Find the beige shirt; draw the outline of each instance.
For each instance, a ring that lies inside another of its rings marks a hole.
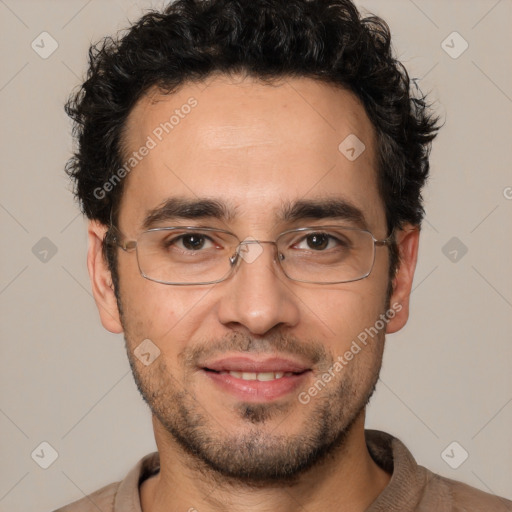
[[[375,430],[365,430],[366,441],[370,454],[377,464],[392,475],[389,484],[365,512],[512,512],[512,501],[483,492],[467,485],[438,475],[417,464],[412,455],[402,442],[387,433]],[[141,512],[139,487],[141,482],[159,472],[159,453],[155,452],[142,458],[121,482],[113,483],[81,499],[54,512],[128,512]]]

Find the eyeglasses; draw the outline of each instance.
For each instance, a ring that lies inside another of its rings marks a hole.
[[[122,235],[114,226],[109,242],[128,252],[135,250],[140,274],[148,280],[169,285],[202,285],[219,283],[229,278],[242,260],[251,264],[263,251],[262,244],[273,244],[277,250],[276,260],[287,277],[295,281],[318,284],[336,284],[360,280],[369,276],[373,268],[377,246],[389,245],[392,240],[392,234],[384,240],[377,240],[370,231],[342,226],[330,225],[291,229],[280,234],[275,241],[261,241],[249,237],[242,241],[234,234],[225,230],[207,227],[178,226],[149,229],[141,233],[136,240],[121,242],[115,233]]]

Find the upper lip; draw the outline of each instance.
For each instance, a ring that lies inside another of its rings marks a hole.
[[[289,358],[273,357],[264,357],[255,359],[245,356],[227,356],[221,358],[209,361],[202,365],[203,368],[216,371],[235,371],[260,373],[271,372],[285,372],[300,373],[310,369],[307,365]]]

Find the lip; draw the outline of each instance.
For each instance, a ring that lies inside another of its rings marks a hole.
[[[307,365],[291,359],[274,357],[269,357],[258,359],[252,358],[245,356],[233,356],[229,357],[225,357],[211,361],[207,361],[201,365],[203,369],[213,370],[217,372],[226,371],[257,372],[255,373],[266,372],[285,372],[301,373],[310,369]]]
[[[302,386],[311,373],[310,371],[283,377],[270,381],[246,380],[232,376],[228,373],[219,373],[202,369],[201,373],[218,387],[221,391],[229,393],[240,400],[261,403],[273,401],[292,393]]]
[[[311,374],[311,369],[306,365],[298,361],[286,358],[272,357],[253,358],[245,356],[231,356],[205,362],[201,368],[201,373],[220,390],[241,400],[259,403],[269,402],[285,396],[295,391],[304,384]],[[293,373],[293,374],[269,381],[247,380],[230,375],[228,371],[259,373],[274,372]]]

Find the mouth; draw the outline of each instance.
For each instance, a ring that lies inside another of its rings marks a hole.
[[[300,373],[277,371],[279,372],[253,372],[231,371],[223,371],[217,372],[211,369],[205,368],[204,371],[211,371],[221,375],[227,374],[233,377],[244,380],[248,381],[252,381],[256,380],[261,382],[265,382],[280,379],[284,377],[290,377],[294,375],[299,375]]]
[[[202,373],[209,381],[214,383],[216,388],[222,392],[227,393],[245,401],[260,402],[267,402],[289,395],[305,382],[306,377],[311,373],[311,368],[301,362],[283,358],[252,359],[247,357],[235,356],[207,362],[200,368]]]

